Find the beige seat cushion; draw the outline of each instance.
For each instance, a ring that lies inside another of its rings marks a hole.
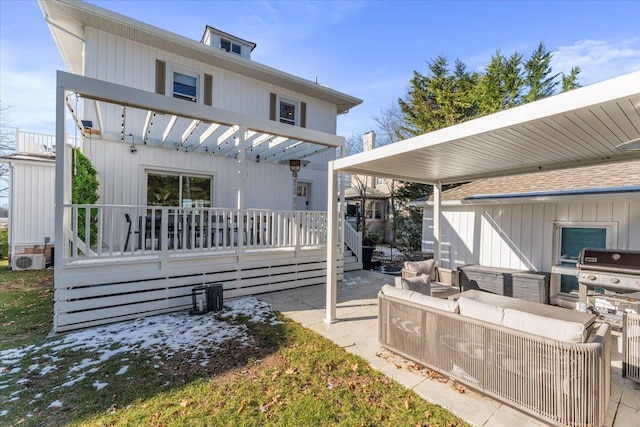
[[[556,340],[567,342],[584,343],[586,338],[586,330],[583,324],[579,323],[550,318],[521,311],[508,308],[504,310],[504,315],[502,325],[506,327]]]
[[[472,318],[500,325],[502,324],[504,313],[504,308],[494,305],[488,304],[464,297],[460,297],[458,300],[460,314]]]
[[[417,292],[406,289],[401,289],[388,285],[384,285],[382,288],[382,293],[388,296],[408,301],[428,307],[454,313],[458,311],[458,302],[428,296]]]
[[[406,270],[422,274],[428,275],[431,280],[434,281],[436,280],[435,260],[433,259],[422,261],[405,261],[403,268]]]
[[[413,278],[409,278],[395,277],[395,287],[401,289],[407,289],[412,291],[419,292],[425,295],[431,295],[431,286],[430,279],[428,275],[423,274]]]

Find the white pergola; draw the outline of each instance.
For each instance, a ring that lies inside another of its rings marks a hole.
[[[329,163],[328,204],[329,229],[327,263],[326,312],[325,323],[336,322],[337,258],[338,254],[337,237],[337,173],[350,173],[430,184],[434,186],[434,228],[435,244],[434,257],[439,263],[441,254],[441,208],[440,197],[443,184],[466,182],[484,178],[576,167],[611,162],[611,173],[616,174],[615,162],[640,157],[640,143],[640,71],[547,98],[542,100],[344,158]]]

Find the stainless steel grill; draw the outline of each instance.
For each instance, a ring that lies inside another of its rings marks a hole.
[[[581,251],[578,264],[579,302],[579,310],[584,311],[590,310],[606,317],[611,315],[616,320],[620,321],[624,312],[638,312],[640,308],[640,251],[585,248]],[[591,289],[599,291],[589,295]],[[591,299],[594,303],[590,304]]]

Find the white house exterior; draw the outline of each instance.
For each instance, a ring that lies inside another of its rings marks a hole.
[[[28,268],[43,269],[47,263],[52,261],[51,251],[54,235],[55,214],[54,210],[55,156],[55,140],[53,136],[21,131],[16,129],[15,150],[12,154],[0,157],[0,161],[9,165],[9,233],[8,237],[9,247],[9,262],[11,268]],[[16,266],[16,258],[22,258]]]
[[[627,250],[640,250],[640,161],[634,160],[610,165],[603,165],[479,180],[442,193],[441,264],[452,269],[468,264],[511,269],[545,272],[551,272],[551,303],[575,307],[577,303],[576,263],[579,249],[583,247],[598,247]],[[415,204],[424,205],[423,240],[423,251],[434,253],[433,201]]]
[[[57,95],[58,150],[65,131],[65,120],[72,118],[83,135],[83,151],[98,172],[100,198],[97,205],[71,205],[70,149],[56,158],[56,294],[54,330],[59,331],[190,307],[193,286],[217,282],[224,283],[225,296],[235,296],[324,282],[326,255],[327,162],[335,158],[335,149],[344,145],[344,139],[335,135],[337,116],[362,102],[358,99],[250,60],[255,44],[207,26],[202,41],[197,42],[86,3],[64,0],[38,1],[70,74],[58,72]],[[82,215],[92,218],[84,224]]]

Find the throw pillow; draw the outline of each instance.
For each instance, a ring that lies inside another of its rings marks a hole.
[[[403,266],[405,270],[420,273],[429,276],[432,281],[435,281],[435,260],[433,259],[422,261],[406,261]]]
[[[430,279],[428,275],[423,274],[414,278],[400,278],[400,289],[407,289],[413,291],[418,292],[425,295],[431,295]]]

